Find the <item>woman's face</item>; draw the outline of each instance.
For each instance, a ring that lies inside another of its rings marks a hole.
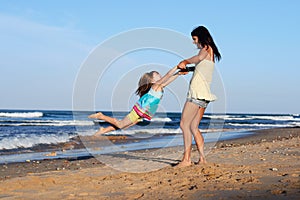
[[[199,44],[199,40],[197,36],[192,36],[193,42],[193,44],[195,44],[199,50],[200,49],[202,48],[201,44]]]

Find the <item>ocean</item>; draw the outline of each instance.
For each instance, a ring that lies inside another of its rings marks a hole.
[[[92,120],[87,118],[92,112],[52,111],[50,110],[0,110],[0,163],[19,162],[23,162],[27,160],[36,160],[49,159],[46,154],[52,151],[56,145],[65,144],[71,141],[75,138],[92,136],[100,126],[109,126],[105,122],[97,120]],[[300,127],[300,114],[236,114],[232,113],[220,114],[208,113],[204,115],[199,127],[203,134],[206,142],[211,142],[222,139],[230,139],[245,136],[255,130],[272,128],[295,127]],[[127,142],[123,140],[121,145],[122,147],[121,151],[127,151],[154,148],[161,148],[167,146],[183,145],[182,134],[179,126],[180,122],[181,113],[157,113],[152,121],[144,121],[126,130],[118,130],[104,135],[109,136],[125,136],[131,139]],[[95,153],[102,154],[111,152],[115,148],[105,148],[99,144],[101,150],[91,153],[88,147],[80,149],[71,149],[57,154],[50,158],[58,158],[86,156]],[[127,115],[127,112],[102,112],[105,114],[120,119]],[[134,144],[132,138],[136,141]],[[47,148],[51,145],[51,149]],[[116,151],[120,151],[118,147]],[[57,148],[56,151],[61,151]]]

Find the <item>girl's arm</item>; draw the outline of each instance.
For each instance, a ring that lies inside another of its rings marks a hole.
[[[161,90],[166,86],[176,79],[179,75],[179,72],[175,73],[178,69],[176,65],[175,67],[174,67],[170,70],[168,71],[166,75],[164,75],[161,79],[154,83],[155,84],[151,87],[155,90]]]
[[[175,73],[168,79],[162,84],[160,85],[163,87],[164,87],[168,85],[172,82],[173,82],[180,74],[181,76],[180,71],[179,71]]]

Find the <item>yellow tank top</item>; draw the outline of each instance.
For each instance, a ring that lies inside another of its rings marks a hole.
[[[196,67],[191,80],[190,83],[188,94],[188,98],[203,99],[209,101],[213,101],[217,99],[215,95],[211,93],[210,86],[212,79],[214,68],[214,62],[209,60],[203,60],[199,63],[198,63]]]

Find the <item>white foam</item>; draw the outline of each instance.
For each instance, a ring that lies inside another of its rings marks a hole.
[[[23,120],[18,123],[10,123],[9,126],[91,126],[95,124],[91,121],[79,120]],[[1,120],[0,122],[0,126],[6,126],[9,124],[5,123],[1,123]]]
[[[204,117],[212,119],[227,120],[250,120],[254,118],[250,116],[251,117],[240,117],[239,115],[239,117],[232,115],[204,115]]]
[[[167,117],[165,118],[163,118],[155,117],[151,119],[151,122],[172,122],[172,120],[171,119]],[[96,119],[92,121],[95,123],[105,123],[105,120]]]
[[[246,124],[232,123],[228,123],[228,125],[240,127],[291,127],[295,126],[291,124],[264,124],[260,123]]]
[[[239,115],[205,115],[203,116],[212,119],[232,120],[251,120],[258,119],[265,120],[282,121],[300,121],[300,119],[294,118],[295,115],[291,116],[274,116],[264,115],[260,116],[254,115],[253,116],[247,115],[249,116],[242,117]]]
[[[181,133],[181,132],[180,128],[176,129],[170,129],[160,128],[156,128],[154,129],[139,129],[123,130],[113,131],[109,133],[105,134],[106,135],[128,135],[145,134],[149,134],[153,135],[158,134],[176,134]]]
[[[300,122],[294,122],[290,123],[291,126],[298,127],[300,126]]]
[[[295,120],[293,116],[253,116],[253,119],[264,119],[278,121],[291,121]]]
[[[138,135],[145,134],[153,135],[176,134],[182,134],[182,130],[180,128],[174,129],[160,128],[157,128],[153,129],[140,129],[124,130],[120,130],[111,132],[106,134],[107,135],[135,135],[140,134]],[[203,133],[216,132],[222,132],[225,130],[221,129],[201,129],[199,130]]]
[[[15,112],[11,113],[5,112],[0,112],[0,117],[18,118],[35,118],[42,117],[43,115],[43,113],[41,112]]]
[[[30,136],[23,134],[13,137],[8,137],[1,140],[0,141],[0,148],[1,150],[6,149],[13,149],[23,147],[23,148],[27,148],[32,147],[39,144],[55,144],[69,141],[70,137],[68,134],[48,135],[28,135]]]
[[[204,115],[203,117],[214,119],[225,119],[231,117],[228,115]]]
[[[153,117],[151,121],[158,122],[171,122],[172,120],[170,118],[166,117],[167,118],[162,118],[154,117],[154,119]]]

